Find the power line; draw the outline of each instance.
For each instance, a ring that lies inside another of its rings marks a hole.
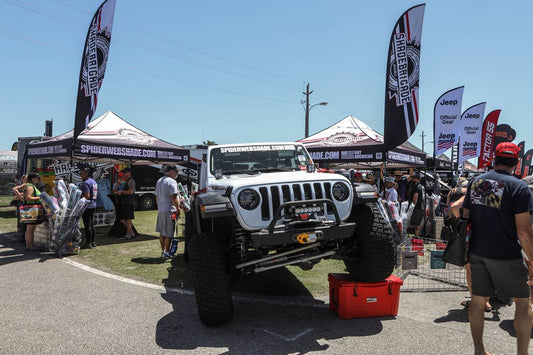
[[[152,76],[166,79],[170,81],[186,83],[186,84],[198,86],[213,90],[229,93],[241,96],[249,97],[269,101],[273,101],[285,103],[295,104],[295,102],[281,99],[271,98],[245,93],[244,93],[229,89],[225,89],[209,85],[175,78],[147,71],[140,68],[120,64],[112,61],[108,61],[108,64],[143,73]],[[33,39],[7,31],[0,30],[0,33],[19,39],[23,40],[44,46],[56,49],[72,54],[76,55],[80,52],[75,51],[51,44]]]

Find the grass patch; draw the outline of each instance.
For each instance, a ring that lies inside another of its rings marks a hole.
[[[171,261],[163,261],[160,257],[161,251],[158,235],[155,231],[155,226],[157,211],[136,211],[133,223],[140,236],[130,240],[124,240],[108,235],[110,227],[97,227],[95,241],[98,246],[93,249],[84,249],[77,255],[68,256],[71,259],[104,271],[141,281],[168,286],[192,289],[192,277],[188,266],[183,259],[183,242],[178,243],[178,257]],[[324,297],[328,292],[327,273],[338,273],[345,272],[345,266],[341,260],[333,258],[322,261],[311,270],[305,271],[296,266],[290,266],[266,271],[258,274],[244,275],[238,280],[233,288],[235,292],[251,293],[269,295],[303,296]],[[15,208],[9,210],[0,209],[0,232],[16,232]],[[178,225],[178,235],[181,237],[184,220],[179,220]]]

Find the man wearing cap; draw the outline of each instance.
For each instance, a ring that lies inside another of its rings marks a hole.
[[[170,254],[171,242],[175,234],[175,221],[177,212],[179,208],[178,186],[176,179],[178,173],[176,165],[167,165],[164,169],[164,176],[157,181],[155,191],[158,210],[156,225],[156,230],[159,234],[159,238],[162,251],[161,252],[161,258],[168,259],[173,256]]]
[[[84,225],[85,237],[86,241],[84,247],[85,248],[89,249],[96,247],[95,240],[95,230],[94,223],[93,219],[95,210],[97,206],[96,202],[98,191],[98,187],[96,181],[92,178],[93,173],[93,169],[88,166],[81,169],[80,174],[83,181],[81,187],[82,197],[86,198],[90,202],[87,206],[82,216],[82,218]]]
[[[411,216],[410,223],[414,228],[414,232],[415,236],[420,236],[421,226],[425,216],[425,190],[420,181],[421,179],[419,173],[415,173],[412,178],[413,184],[410,195],[409,201],[409,205],[414,204],[414,209]]]
[[[489,171],[473,179],[468,186],[463,207],[463,217],[471,220],[471,234],[469,244],[469,261],[471,266],[472,298],[469,307],[470,326],[476,354],[486,353],[483,342],[484,310],[485,303],[496,290],[500,298],[514,298],[515,308],[514,326],[516,333],[518,354],[527,354],[531,333],[533,316],[530,301],[530,288],[527,281],[532,280],[533,271],[524,264],[521,251],[524,251],[529,260],[533,260],[533,231],[530,220],[530,211],[533,211],[533,198],[526,184],[512,175],[518,162],[519,150],[518,146],[509,142],[499,143],[495,150],[494,170]]]
[[[394,189],[395,179],[394,177],[386,177],[385,180],[385,192],[384,199],[389,202],[397,202],[398,200],[398,194],[395,188]]]

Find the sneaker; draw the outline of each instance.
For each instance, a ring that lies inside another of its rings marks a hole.
[[[172,255],[170,253],[166,252],[164,252],[163,255],[163,259],[166,259],[164,260],[172,258]]]
[[[165,257],[165,253],[163,249],[161,253],[161,258],[163,259]]]
[[[97,246],[94,242],[90,244],[92,245],[91,246],[94,248]]]

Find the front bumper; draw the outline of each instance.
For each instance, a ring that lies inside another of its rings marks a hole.
[[[335,225],[329,225],[317,226],[310,228],[280,229],[271,231],[263,230],[251,233],[251,237],[254,248],[264,247],[268,247],[284,245],[301,244],[298,240],[296,236],[306,233],[316,236],[316,240],[312,240],[315,242],[337,240],[349,238],[353,235],[355,228],[355,223],[342,223]]]

